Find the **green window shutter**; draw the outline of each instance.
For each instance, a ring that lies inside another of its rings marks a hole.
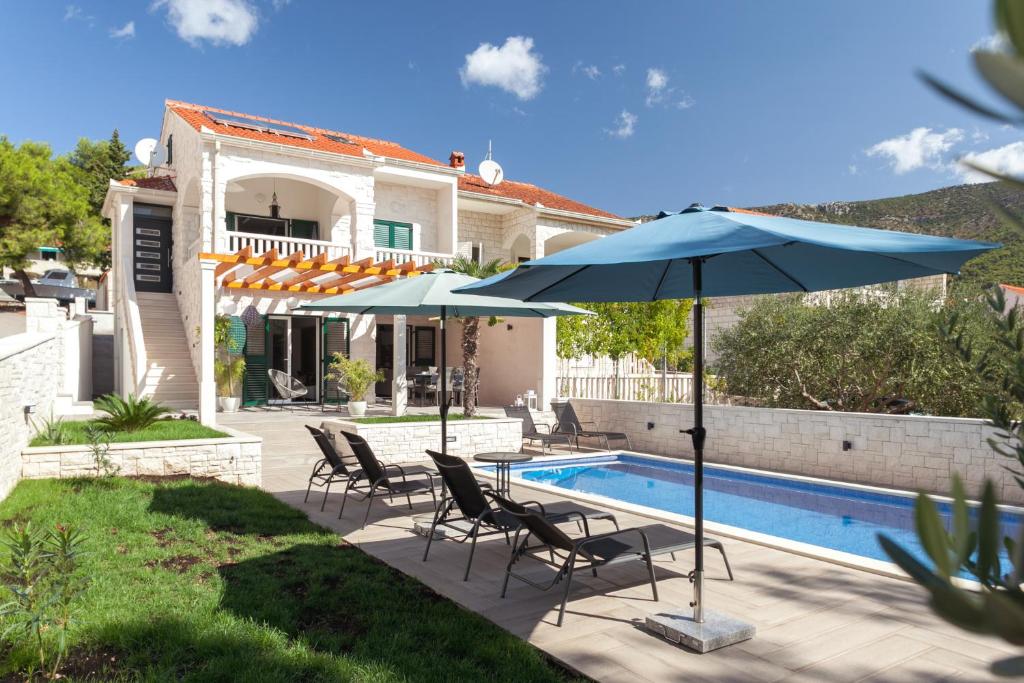
[[[245,374],[243,380],[243,406],[266,405],[269,396],[267,371],[269,366],[269,359],[267,355],[267,338],[269,331],[269,324],[267,316],[262,316],[262,324],[250,327],[247,331],[244,354],[246,362]]]
[[[329,319],[325,318],[322,324],[323,374],[325,378],[329,370],[329,365],[335,353],[339,353],[350,358],[349,319]],[[322,394],[325,402],[330,401],[342,401],[338,381],[329,381],[325,379]]]
[[[293,219],[290,221],[291,227],[291,237],[303,239],[309,239],[314,240],[319,239],[318,223],[315,221]]]
[[[226,229],[230,231],[236,231],[236,226],[235,213],[231,212],[226,212],[225,217]]]
[[[413,245],[413,224],[393,221],[379,220],[374,220],[374,242],[376,247],[411,250]]]

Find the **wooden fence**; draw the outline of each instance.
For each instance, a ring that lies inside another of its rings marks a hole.
[[[660,374],[623,374],[616,376],[586,377],[574,376],[561,376],[556,378],[556,390],[560,396],[569,398],[592,399],[615,399],[639,401],[691,403],[693,395],[693,380],[692,373],[668,373],[664,380]]]

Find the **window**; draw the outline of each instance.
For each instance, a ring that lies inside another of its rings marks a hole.
[[[410,250],[413,248],[413,227],[411,223],[381,220],[374,219],[374,243],[376,247]]]
[[[413,365],[420,366],[430,366],[435,365],[435,327],[417,326],[413,332]]]
[[[167,151],[167,155],[166,164],[170,167],[173,163],[173,134],[169,134],[167,140],[166,147]]]
[[[318,240],[318,222],[298,219],[285,219],[236,213],[226,211],[226,223],[228,231],[237,231],[256,234]]]

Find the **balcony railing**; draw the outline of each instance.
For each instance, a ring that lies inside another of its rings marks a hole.
[[[302,251],[308,260],[325,253],[328,260],[339,258],[350,254],[350,247],[325,241],[232,231],[228,231],[228,253],[233,253],[250,246],[253,255],[258,255],[275,248],[280,257],[285,257],[295,252]]]
[[[450,265],[455,257],[453,254],[447,254],[431,252],[389,248],[375,248],[375,261],[379,262],[392,260],[397,264],[405,263],[412,260],[419,267],[437,264]]]

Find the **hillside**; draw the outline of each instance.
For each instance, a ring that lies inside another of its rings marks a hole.
[[[1007,246],[968,262],[955,283],[957,288],[981,286],[996,282],[1024,286],[1024,236],[1004,224],[992,206],[994,202],[1007,208],[1015,215],[1024,216],[1024,193],[1013,190],[1000,183],[987,183],[949,187],[919,194],[865,201],[835,202],[814,205],[778,204],[752,208],[768,213],[821,222],[837,223],[979,240],[1001,242]],[[650,220],[654,216],[641,216],[640,220]]]

